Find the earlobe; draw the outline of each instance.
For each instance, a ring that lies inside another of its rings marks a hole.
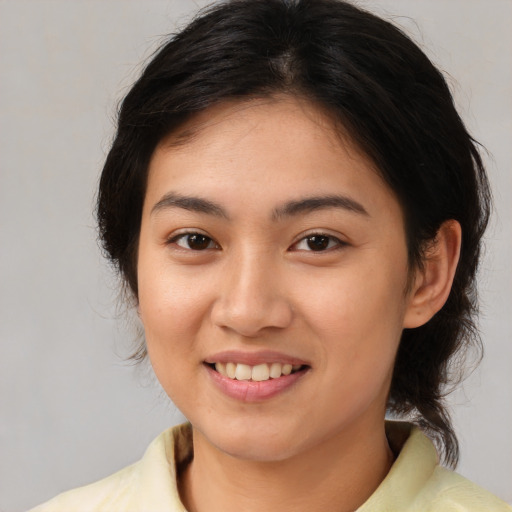
[[[407,308],[404,318],[404,328],[412,328],[421,326],[430,320],[444,305],[449,295],[459,259],[461,244],[461,226],[456,220],[448,220],[443,223],[439,229],[435,239],[425,254],[423,268],[417,270],[413,286],[409,293]]]

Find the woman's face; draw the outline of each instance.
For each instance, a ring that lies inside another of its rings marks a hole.
[[[198,432],[212,446],[239,458],[259,460],[282,460],[337,437],[364,433],[382,425],[394,360],[410,299],[406,295],[408,264],[402,213],[396,197],[355,146],[335,135],[330,120],[310,104],[291,98],[219,105],[199,115],[157,147],[151,160],[141,228],[138,261],[139,311],[145,330],[149,357],[161,385]]]

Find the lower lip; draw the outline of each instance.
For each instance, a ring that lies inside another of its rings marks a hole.
[[[232,398],[245,402],[260,402],[271,398],[285,391],[295,384],[305,374],[307,370],[301,370],[286,376],[282,376],[276,379],[271,379],[264,381],[257,382],[231,379],[222,375],[207,365],[204,365],[208,372],[214,383],[223,393]]]

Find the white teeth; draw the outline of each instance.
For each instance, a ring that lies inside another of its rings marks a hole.
[[[252,370],[250,366],[249,365],[241,364],[237,364],[236,367],[235,378],[238,380],[250,380],[252,376]]]
[[[292,365],[290,364],[285,364],[284,366],[283,364],[282,371],[283,375],[287,375],[291,374],[292,370]]]
[[[272,363],[270,369],[270,377],[273,378],[278,378],[281,376],[281,372],[282,366],[280,363]]]
[[[231,362],[228,362],[226,365],[226,372],[228,377],[232,379],[235,379],[236,371],[236,364]]]
[[[302,365],[296,365],[276,363],[267,364],[265,363],[253,366],[247,365],[246,364],[229,362],[224,364],[225,363],[215,362],[215,368],[218,373],[231,379],[242,380],[250,380],[258,382],[290,375],[292,371],[296,371],[300,369]]]
[[[252,368],[252,380],[255,381],[264,381],[268,380],[270,376],[270,372],[269,368],[267,364],[259,364],[261,365],[257,365]]]
[[[215,368],[217,372],[224,376],[228,376],[227,372],[226,371],[226,367],[224,363],[217,362],[215,365]]]

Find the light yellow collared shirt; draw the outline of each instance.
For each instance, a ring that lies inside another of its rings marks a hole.
[[[402,422],[388,422],[387,429],[390,442],[400,452],[387,476],[372,495],[356,512],[467,512],[471,511],[502,512],[512,512],[512,507],[490,493],[456,473],[439,465],[436,451],[431,441],[417,428]],[[186,464],[192,457],[192,436],[190,424],[184,424],[165,431],[152,442],[141,460],[106,478],[90,485],[66,492],[29,512],[186,512],[179,496],[177,485],[177,466]]]

